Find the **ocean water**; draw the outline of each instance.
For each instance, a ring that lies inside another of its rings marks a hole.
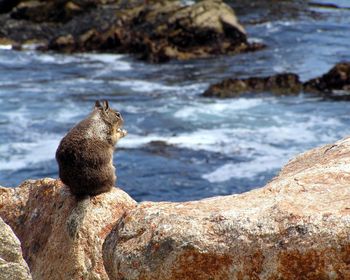
[[[293,97],[277,97],[267,94],[225,100],[207,99],[199,96],[210,84],[227,77],[264,76],[286,71],[298,73],[302,81],[323,74],[339,61],[350,60],[350,9],[317,8],[304,1],[252,1],[246,5],[233,4],[252,41],[264,42],[269,47],[259,52],[182,62],[173,62],[158,65],[137,61],[131,56],[115,54],[83,54],[65,55],[53,53],[41,53],[29,49],[19,52],[3,46],[0,51],[0,185],[13,187],[30,178],[57,177],[58,168],[54,157],[59,141],[72,126],[90,113],[96,99],[108,99],[113,107],[122,112],[129,135],[118,143],[114,159],[117,169],[118,185],[138,201],[151,200],[185,201],[218,195],[239,193],[264,185],[277,174],[280,168],[298,153],[342,138],[350,134],[350,104],[346,102],[333,102],[314,95],[304,94]],[[346,7],[348,1],[317,1]]]

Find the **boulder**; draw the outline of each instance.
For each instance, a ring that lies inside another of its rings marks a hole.
[[[48,1],[42,0],[23,0],[16,4],[9,13],[0,15],[0,39],[14,40],[17,45],[32,44],[32,43],[39,44],[40,50],[47,50],[49,43],[62,36],[71,36],[78,40],[79,37],[90,30],[96,30],[102,37],[105,31],[116,21],[116,11],[118,8],[114,4],[119,1],[105,0],[52,0]],[[95,46],[91,46],[92,50],[105,50],[100,48],[100,43]],[[77,41],[74,49],[75,50],[83,51],[83,49],[78,49],[79,46]],[[61,51],[67,51],[64,47]]]
[[[338,63],[333,67],[325,74],[320,77],[315,78],[308,81],[304,83],[304,90],[309,92],[324,93],[336,97],[334,94],[337,91],[344,91],[350,93],[350,62],[342,62]]]
[[[184,60],[194,58],[207,57],[212,55],[225,54],[229,54],[262,48],[262,45],[248,43],[246,33],[243,27],[239,22],[233,10],[227,5],[219,0],[203,0],[192,5],[183,7],[180,1],[151,1],[147,4],[135,5],[130,8],[124,10],[120,13],[121,25],[115,29],[115,31],[121,44],[120,51],[131,52],[138,54],[140,58],[153,62],[163,62],[172,59]]]
[[[292,160],[281,170],[280,174],[264,187],[241,194],[181,203],[163,202],[159,203],[145,202],[126,214],[107,237],[103,247],[104,264],[110,279],[142,279],[146,280],[167,279],[212,279],[350,279],[350,241],[349,237],[350,219],[350,137],[333,144],[314,149],[298,156]]]
[[[52,0],[48,1],[38,0],[24,0],[16,2],[7,13],[0,15],[0,40],[12,40],[19,44],[40,42],[40,50],[52,50],[64,52],[103,51],[127,53],[134,53],[138,58],[154,62],[163,62],[172,59],[182,60],[224,54],[230,54],[261,49],[264,45],[256,43],[248,43],[246,33],[243,27],[239,22],[233,10],[221,0],[208,0],[200,1],[192,5],[184,6],[181,1],[173,1],[161,0],[157,1],[129,0]]]
[[[11,279],[22,280],[28,280],[32,279],[28,266],[24,260],[22,254],[21,246],[19,240],[13,232],[11,228],[0,218],[0,280],[7,280]]]
[[[123,190],[115,188],[109,192],[92,198],[88,197],[78,201],[70,194],[69,189],[58,180],[48,179],[27,181],[16,188],[0,188],[0,215],[12,228],[22,243],[24,257],[30,268],[34,279],[108,279],[102,262],[102,245],[105,238],[118,220],[126,212],[137,205]]]
[[[20,1],[21,0],[0,0],[0,14],[7,13],[11,11]]]
[[[299,80],[298,74],[290,73],[284,73],[266,77],[252,77],[245,79],[228,78],[216,84],[211,85],[203,94],[203,96],[208,97],[221,97],[219,98],[237,97],[243,94],[252,93],[262,93],[267,92],[272,93],[276,95],[294,95],[299,94],[302,88],[302,84]]]
[[[275,95],[295,95],[301,92],[317,94],[325,98],[335,100],[350,100],[350,62],[342,62],[336,64],[330,71],[323,75],[305,82],[304,83],[300,82],[298,75],[293,73],[285,73],[264,77],[252,77],[244,79],[234,78],[229,78],[225,79],[220,82],[210,85],[206,91],[201,96],[208,97],[229,98],[238,97],[244,94],[250,94],[271,93]]]

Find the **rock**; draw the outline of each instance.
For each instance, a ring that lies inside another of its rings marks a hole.
[[[276,95],[294,95],[299,93],[302,91],[306,93],[315,93],[325,98],[335,100],[350,100],[350,62],[341,62],[343,63],[338,63],[328,72],[320,77],[315,78],[303,83],[299,79],[299,75],[292,73],[287,73],[264,77],[252,77],[245,79],[231,78],[225,79],[218,83],[209,86],[207,90],[201,95],[207,97],[229,98],[238,97],[244,94],[272,93]]]
[[[13,8],[14,7],[21,1],[19,0],[0,0],[0,14],[5,13],[6,13],[10,12]]]
[[[0,218],[0,280],[7,280],[11,279],[22,280],[27,280],[32,279],[29,269],[26,263],[23,258],[20,243],[18,239],[15,235],[10,227]]]
[[[272,93],[276,95],[294,95],[299,93],[302,88],[302,84],[299,80],[298,75],[291,73],[285,73],[283,74],[278,74],[273,76],[265,77],[253,77],[245,79],[234,79],[230,78],[216,84],[211,85],[203,94],[203,96],[208,97],[218,97],[220,98],[237,97],[243,94],[250,93],[259,93],[268,92]]]
[[[179,1],[111,0],[53,0],[49,1],[37,0],[24,0],[11,7],[11,12],[0,16],[0,40],[11,40],[19,44],[24,44],[34,41],[39,41],[41,45],[40,50],[51,50],[67,52],[102,51],[132,53],[141,59],[147,60],[151,62],[163,62],[172,59],[182,60],[224,54],[232,54],[241,52],[258,50],[264,47],[262,44],[248,43],[245,31],[231,8],[220,0],[205,0],[186,7]]]
[[[104,264],[110,279],[168,279],[222,279],[350,279],[350,242],[349,238],[350,218],[349,200],[350,196],[350,138],[332,144],[314,149],[298,156],[287,164],[276,178],[264,187],[241,194],[181,203],[163,202],[159,203],[145,202],[126,214],[107,237],[103,247]]]
[[[66,22],[72,19],[75,16],[87,12],[93,8],[96,8],[96,4],[95,1],[71,1],[63,0],[45,1],[32,0],[21,2],[11,13],[11,17],[15,19],[23,20],[27,20],[40,23],[45,22]]]
[[[163,62],[172,59],[184,60],[193,58],[206,57],[219,54],[229,54],[262,48],[262,45],[250,44],[247,41],[247,37],[243,26],[239,24],[238,20],[233,10],[227,5],[221,1],[217,0],[204,0],[190,6],[183,7],[179,1],[154,1],[149,4],[134,7],[127,9],[120,14],[122,21],[121,27],[116,27],[116,33],[121,43],[121,51],[127,51],[139,54],[140,58],[153,62]]]
[[[331,69],[325,74],[320,77],[315,78],[308,81],[304,83],[304,90],[311,92],[321,92],[331,94],[335,91],[340,90],[346,91],[350,92],[350,62],[341,62],[343,63],[338,63]]]
[[[117,1],[89,0],[75,0],[71,1],[65,0],[53,0],[47,1],[31,0],[27,1],[23,0],[9,13],[0,15],[0,39],[5,39],[14,41],[18,44],[27,44],[33,42],[40,42],[40,50],[47,50],[48,44],[57,38],[63,36],[70,36],[78,38],[90,29],[95,29],[103,35],[105,30],[113,24],[116,20],[116,11],[119,7],[114,7],[111,3]],[[96,50],[101,50],[97,48],[101,45],[96,45]],[[66,51],[63,47],[62,51]]]
[[[34,279],[108,279],[102,262],[102,246],[104,239],[124,212],[134,207],[136,203],[125,192],[116,188],[107,193],[80,201],[76,201],[67,188],[59,180],[47,179],[33,181],[27,181],[17,188],[0,188],[0,215],[12,228],[22,243],[24,257],[30,268]]]

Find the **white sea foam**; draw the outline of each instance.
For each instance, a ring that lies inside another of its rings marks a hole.
[[[0,46],[0,50],[11,50],[12,49],[12,45],[10,44],[3,44],[1,45]]]
[[[306,149],[305,147],[311,147],[325,143],[331,142],[342,136],[334,134],[334,129],[328,133],[320,132],[319,125],[325,125],[337,130],[343,125],[338,120],[324,116],[310,116],[305,120],[299,122],[298,114],[293,114],[287,113],[278,125],[265,127],[227,127],[227,124],[207,129],[199,129],[195,131],[186,133],[180,133],[176,135],[159,135],[155,134],[143,135],[139,135],[131,134],[120,142],[119,146],[127,148],[138,148],[148,144],[152,141],[163,141],[174,146],[195,150],[201,150],[218,153],[235,158],[235,156],[244,157],[247,161],[239,162],[227,162],[222,166],[208,173],[203,175],[203,178],[211,182],[222,182],[234,178],[252,178],[264,172],[282,167],[290,158]],[[181,117],[186,117],[189,115],[181,113]],[[293,118],[295,122],[289,122]]]
[[[249,99],[239,98],[241,99],[223,100],[225,101],[219,100],[211,100],[210,103],[204,103],[192,102],[178,110],[174,115],[176,118],[187,119],[190,117],[192,119],[199,119],[203,117],[203,115],[209,115],[219,117],[223,117],[234,114],[237,110],[246,110],[257,106],[263,103],[263,99]]]
[[[254,178],[257,174],[265,172],[271,170],[277,169],[284,165],[288,160],[281,155],[281,157],[270,156],[266,156],[258,157],[248,162],[232,163],[225,164],[214,171],[203,175],[202,177],[212,183],[217,183],[226,181],[232,178]]]
[[[82,117],[82,108],[78,108],[72,103],[67,103],[69,104],[65,104],[65,106],[56,113],[54,113],[54,116],[51,116],[55,118],[55,120],[61,123],[66,123],[79,118],[77,117]],[[85,115],[83,116],[87,115],[88,110]]]
[[[21,45],[22,50],[25,50],[34,51],[38,49],[38,47],[44,47],[45,45],[46,44],[35,43],[37,44],[31,43],[33,44],[25,44]]]
[[[101,62],[110,64],[112,63],[119,62],[119,60],[125,57],[125,55],[115,54],[104,54],[100,53],[102,54],[80,54],[79,56],[87,59]]]
[[[91,67],[91,63],[100,63],[104,64],[104,67],[98,70],[94,76],[100,76],[113,70],[124,71],[128,71],[132,69],[131,63],[130,63],[122,59],[126,56],[122,55],[112,54],[78,54],[72,55],[54,54],[50,54],[42,53],[38,54],[34,51],[33,56],[35,60],[40,62],[47,63],[58,64],[79,63],[81,67]],[[28,51],[27,54],[31,54],[33,53]]]
[[[31,165],[50,160],[55,158],[55,152],[59,142],[59,138],[54,138],[45,136],[41,136],[43,137],[35,142],[18,142],[12,143],[8,145],[0,147],[0,154],[3,156],[0,160],[0,170],[17,170]]]
[[[248,42],[251,43],[263,43],[264,42],[263,39],[254,37],[250,37],[249,39],[248,37]]]
[[[163,141],[175,145],[196,150],[205,150],[215,152],[228,153],[239,150],[248,150],[263,151],[269,149],[270,146],[283,146],[289,143],[292,145],[304,145],[309,143],[330,142],[335,140],[337,136],[331,133],[327,134],[323,133],[321,134],[317,128],[318,124],[323,124],[334,127],[341,126],[340,122],[334,119],[321,117],[311,116],[307,121],[288,123],[281,122],[279,126],[258,127],[250,128],[219,126],[207,129],[199,129],[195,131],[187,133],[181,133],[174,135],[160,135],[156,134],[140,135],[128,135],[123,142],[124,147],[132,148],[139,147],[153,141]]]
[[[29,111],[26,106],[27,105],[21,105],[21,106],[16,109],[16,110],[4,112],[1,113],[10,123],[17,124],[13,127],[21,130],[26,129],[32,122],[32,118],[29,116],[31,115]]]
[[[115,70],[120,71],[127,71],[132,70],[132,66],[130,62],[123,60],[124,57],[125,59],[125,55],[109,54],[84,54],[80,56],[90,61],[103,63],[104,64],[104,68],[103,69],[99,69],[93,77],[103,76],[104,75],[110,73],[110,72]]]
[[[182,4],[187,6],[195,4],[196,2],[192,0],[182,0],[181,2]]]
[[[139,148],[153,141],[163,141],[171,145],[194,150],[205,150],[211,152],[216,152],[224,154],[230,154],[239,152],[243,150],[248,151],[251,147],[247,146],[246,139],[248,133],[254,134],[248,130],[244,131],[242,128],[239,133],[239,129],[221,128],[215,129],[200,129],[193,132],[174,135],[156,135],[158,134],[140,135],[130,134],[119,143],[119,146],[126,148]]]
[[[127,87],[136,92],[150,92],[159,90],[162,91],[167,91],[172,90],[175,88],[173,86],[169,86],[161,84],[162,83],[151,82],[143,80],[127,80],[125,81],[116,81],[114,82],[120,85],[120,86]]]
[[[163,135],[152,134],[145,136],[129,134],[126,138],[121,141],[118,145],[125,148],[137,148],[147,144],[153,141],[163,141],[171,145],[175,145],[179,147],[187,148],[197,150],[206,150],[215,152],[220,150],[219,146],[225,146],[224,143],[228,143],[230,140],[228,136],[224,133],[218,129],[216,130],[199,130],[192,133],[183,133],[185,134],[162,136]]]
[[[71,56],[60,54],[53,54],[39,53],[31,51],[28,51],[27,54],[32,55],[35,60],[39,62],[45,63],[56,64],[60,64],[77,63],[81,62],[81,58],[80,58],[76,56]]]
[[[296,22],[294,21],[275,21],[273,22],[269,22],[261,23],[260,25],[265,27],[266,28],[268,33],[273,33],[277,32],[281,30],[281,27],[291,26],[296,25]]]
[[[181,85],[168,85],[158,82],[154,82],[142,80],[127,80],[123,81],[113,81],[112,83],[118,84],[118,85],[129,88],[134,91],[137,92],[166,92],[185,93],[190,95],[194,94],[198,94],[199,92],[203,91],[207,84],[203,83],[187,85],[183,86]]]

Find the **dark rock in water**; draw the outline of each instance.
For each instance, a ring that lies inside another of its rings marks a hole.
[[[228,98],[237,97],[243,94],[252,93],[254,94],[267,92],[277,95],[294,95],[303,91],[307,93],[315,93],[320,95],[325,98],[335,100],[350,100],[350,62],[343,62],[337,64],[327,73],[319,77],[310,80],[304,83],[301,83],[297,74],[291,73],[278,74],[273,76],[263,77],[252,77],[245,79],[229,78],[210,86],[202,95],[208,97]]]
[[[205,57],[221,54],[232,54],[242,52],[259,50],[265,46],[257,43],[252,44],[248,43],[245,31],[231,8],[220,0],[204,0],[190,6],[185,6],[179,1],[173,1],[109,0],[53,0],[49,1],[31,0],[27,1],[23,0],[6,9],[7,14],[0,15],[0,40],[12,40],[20,44],[35,42],[40,42],[45,45],[43,49],[48,49],[65,52],[100,51],[110,51],[136,54],[139,58],[153,62],[163,62],[172,59],[177,59],[181,60]]]
[[[11,11],[20,1],[21,0],[0,0],[0,14],[5,13],[7,13]]]
[[[20,46],[24,44],[31,43],[35,43],[39,42],[46,45],[50,38],[55,32],[55,26],[51,23],[37,23],[24,20],[18,20],[11,18],[9,14],[0,15],[0,41],[7,41],[12,42],[13,45]]]
[[[154,62],[162,62],[171,59],[178,59],[183,60],[219,54],[235,53],[244,51],[248,51],[262,48],[262,45],[250,45],[247,41],[247,37],[244,28],[239,23],[232,9],[221,1],[209,1],[205,0],[190,6],[182,7],[180,1],[154,1],[154,3],[139,6],[122,12],[121,18],[123,18],[122,27],[116,29],[121,45],[122,51],[139,54],[141,58]]]
[[[49,1],[22,1],[11,13],[11,17],[15,19],[23,20],[27,20],[40,23],[43,22],[66,22],[70,20],[75,16],[85,12],[91,9],[96,7],[95,1],[67,1],[63,0]]]
[[[115,34],[115,26],[117,21],[117,17],[116,15],[118,8],[113,6],[108,7],[103,7],[101,6],[75,17],[61,27],[51,39],[48,45],[48,49],[64,52],[70,52],[81,51],[79,52],[99,50],[100,51],[117,51],[120,44]]]
[[[350,91],[350,62],[343,62],[337,64],[328,72],[320,77],[315,78],[308,81],[304,83],[304,90],[310,92],[316,92],[331,93],[337,90],[346,91]]]
[[[203,94],[203,96],[208,97],[218,97],[220,98],[237,97],[245,93],[258,93],[269,92],[273,93],[277,95],[294,95],[299,93],[302,88],[302,84],[299,80],[298,75],[291,73],[285,73],[267,77],[253,77],[245,79],[226,79],[219,83],[210,86]]]

